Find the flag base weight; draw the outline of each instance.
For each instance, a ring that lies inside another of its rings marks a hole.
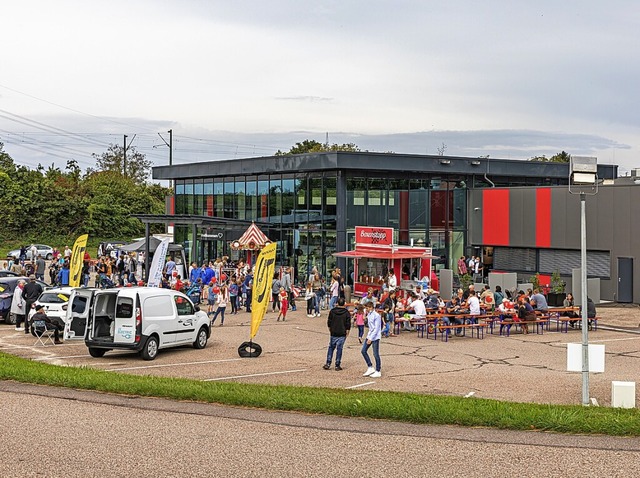
[[[259,357],[262,352],[262,348],[259,344],[248,341],[249,342],[244,342],[239,346],[238,351],[240,357],[245,358],[250,358]]]

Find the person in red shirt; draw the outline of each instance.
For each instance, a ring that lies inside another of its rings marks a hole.
[[[283,288],[285,287],[280,287],[279,295],[280,303],[280,311],[277,320],[278,322],[282,316],[282,318],[283,322],[285,320],[287,311],[288,309],[288,292]]]

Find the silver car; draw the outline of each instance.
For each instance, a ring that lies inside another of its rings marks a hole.
[[[43,258],[50,261],[53,257],[53,248],[50,246],[39,244],[35,244],[37,250],[37,254]],[[20,249],[14,249],[7,254],[15,259],[19,259],[20,253]],[[31,254],[32,256],[31,250],[34,245],[33,244],[26,247],[26,260],[32,260]]]

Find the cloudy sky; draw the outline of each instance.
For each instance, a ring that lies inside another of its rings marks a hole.
[[[84,167],[92,165],[91,153],[103,153],[111,142],[121,144],[124,136],[158,165],[168,163],[168,129],[174,133],[174,163],[274,154],[306,138],[334,143],[353,142],[363,149],[436,155],[444,143],[448,155],[522,159],[565,151],[574,154],[598,156],[598,162],[619,164],[621,172],[640,166],[640,66],[636,51],[640,41],[640,5],[634,0],[443,1],[409,0],[231,0],[109,0],[32,0],[28,2],[3,2],[0,36],[0,141],[18,164],[63,166],[72,157]]]

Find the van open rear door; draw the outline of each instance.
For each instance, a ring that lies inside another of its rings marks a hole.
[[[136,296],[126,296],[122,293],[118,295],[116,305],[115,320],[115,324],[113,342],[118,343],[131,344],[135,342],[136,334],[136,306],[135,302]]]
[[[72,293],[70,297],[65,319],[64,339],[84,339],[86,331],[88,319],[95,290],[91,289],[75,289]]]

